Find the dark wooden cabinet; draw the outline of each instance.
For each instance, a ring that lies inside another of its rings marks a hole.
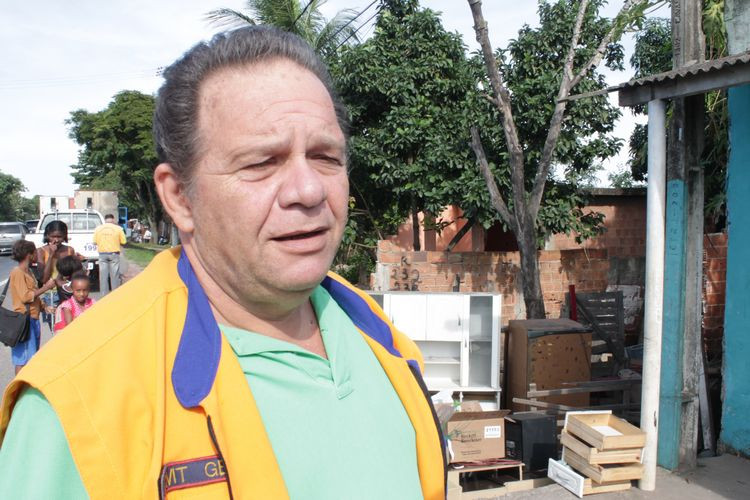
[[[515,412],[528,410],[529,406],[513,403],[513,398],[526,398],[531,384],[535,384],[536,390],[557,389],[565,387],[565,382],[574,382],[589,381],[591,377],[591,334],[586,327],[577,322],[567,319],[547,319],[543,320],[511,320],[508,327],[507,374],[506,385],[507,391],[506,406]],[[589,406],[589,393],[580,393],[545,397],[539,399],[546,402],[579,407]]]

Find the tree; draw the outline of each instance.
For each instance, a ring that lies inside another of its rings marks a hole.
[[[12,175],[0,172],[0,220],[9,221],[22,221],[28,219],[34,218],[38,211],[38,204],[35,205],[33,201],[22,196],[22,192],[27,190],[21,180]]]
[[[440,213],[445,205],[459,202],[462,186],[455,182],[468,158],[462,118],[467,98],[474,82],[460,36],[444,30],[436,13],[428,9],[419,9],[416,0],[383,2],[373,36],[364,43],[342,50],[339,61],[331,66],[337,87],[351,114],[350,179],[356,207],[365,208],[371,219],[357,221],[361,229],[364,222],[381,233],[390,233],[410,214],[417,229],[417,212]],[[414,248],[419,251],[418,231],[414,231]]]
[[[163,217],[163,210],[153,185],[153,169],[159,163],[152,136],[152,120],[154,109],[154,97],[135,91],[123,91],[118,93],[104,110],[93,113],[80,109],[72,112],[66,123],[69,128],[69,135],[80,147],[77,164],[72,165],[74,181],[83,187],[118,190],[120,202],[129,207],[129,213],[148,220],[151,227],[156,227]]]
[[[579,93],[593,92],[605,86],[603,77],[595,69],[603,62],[612,69],[622,69],[622,49],[616,42],[626,27],[641,19],[650,1],[626,0],[616,20],[602,19],[598,13],[603,0],[559,1],[553,4],[539,2],[540,29],[524,27],[506,52],[493,53],[481,7],[481,0],[467,0],[474,19],[474,27],[486,70],[490,99],[497,109],[504,139],[510,173],[510,192],[504,196],[498,185],[499,181],[492,169],[477,125],[471,128],[471,145],[489,191],[492,205],[505,225],[512,229],[518,244],[521,258],[522,286],[528,318],[544,318],[545,312],[538,267],[538,253],[541,208],[547,189],[553,163],[564,166],[568,173],[580,172],[617,151],[619,143],[610,136],[612,119],[618,112],[596,97],[571,101],[567,100],[574,89]],[[576,126],[588,127],[588,134],[581,135]]]
[[[262,24],[271,25],[296,34],[308,42],[320,55],[327,56],[333,54],[339,46],[350,40],[356,41],[356,27],[353,22],[359,14],[350,8],[338,12],[332,20],[327,20],[320,11],[320,7],[324,4],[326,0],[310,0],[303,6],[299,0],[247,0],[245,7],[246,12],[239,11],[227,8],[221,8],[209,12],[205,17],[211,22],[218,25],[231,26],[237,26]]]

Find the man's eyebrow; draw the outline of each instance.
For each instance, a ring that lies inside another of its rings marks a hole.
[[[282,148],[291,141],[291,137],[280,137],[274,134],[262,135],[254,135],[237,147],[227,153],[227,158],[231,161],[235,161],[257,153],[266,154],[275,150]]]
[[[344,139],[333,134],[322,132],[321,133],[317,133],[308,139],[307,144],[314,149],[333,149],[342,151],[346,149],[346,144]]]

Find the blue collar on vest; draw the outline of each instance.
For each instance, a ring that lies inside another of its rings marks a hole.
[[[172,372],[172,381],[175,393],[182,406],[186,408],[197,407],[210,391],[216,375],[221,354],[221,334],[206,295],[198,280],[188,259],[183,250],[178,261],[178,272],[187,289],[188,301],[185,321]]]
[[[171,375],[175,393],[182,406],[186,408],[197,407],[210,391],[216,375],[221,354],[221,333],[212,311],[207,297],[194,272],[189,260],[183,250],[178,261],[178,274],[187,287],[188,299],[186,317]],[[360,330],[380,344],[392,355],[402,357],[394,345],[392,332],[388,324],[375,314],[365,300],[348,287],[327,276],[321,284]],[[419,368],[415,359],[406,361],[415,368]]]

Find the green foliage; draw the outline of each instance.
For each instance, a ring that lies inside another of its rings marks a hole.
[[[480,55],[467,58],[460,35],[446,32],[435,12],[420,8],[414,0],[383,0],[374,35],[364,43],[344,49],[331,71],[352,116],[351,159],[351,182],[354,201],[350,227],[352,240],[345,239],[342,252],[350,256],[353,243],[372,252],[379,235],[392,233],[415,209],[428,213],[428,224],[438,230],[452,222],[429,218],[451,203],[461,207],[466,218],[476,219],[485,229],[501,220],[490,203],[486,184],[475,165],[475,157],[469,146],[469,127],[477,124],[499,189],[512,208],[508,155],[498,109],[485,97],[489,84]],[[578,6],[567,2],[539,3],[540,28],[523,27],[516,39],[497,55],[514,100],[514,116],[522,139],[529,184],[540,159],[561,78],[562,67],[572,32]],[[600,167],[601,161],[619,151],[620,141],[611,136],[619,111],[602,96],[571,102],[555,152],[555,163],[563,167],[564,179],[551,185],[545,194],[537,223],[541,239],[550,232],[575,232],[584,238],[598,233],[602,215],[582,212],[587,200],[579,181]],[[612,23],[597,14],[601,1],[594,1],[588,12],[575,60],[580,67],[591,55]],[[605,87],[603,75],[593,72],[576,87],[576,92],[587,92]],[[622,69],[622,47],[612,43],[604,62],[611,69]]]
[[[496,51],[501,71],[513,98],[514,118],[524,152],[526,188],[529,193],[541,157],[562,76],[562,64],[567,54],[579,3],[559,1],[553,3],[539,2],[540,27],[524,26],[504,50]],[[611,135],[620,111],[604,95],[568,102],[562,127],[555,149],[553,162],[565,173],[560,181],[549,178],[537,220],[537,233],[540,244],[548,234],[574,231],[584,239],[600,233],[601,214],[585,214],[582,209],[588,201],[585,191],[589,179],[600,168],[603,161],[617,153],[621,146],[621,140]],[[492,117],[484,123],[477,121],[491,165],[497,169],[496,180],[503,196],[513,211],[505,139],[499,126],[500,118],[496,111],[492,111]],[[600,41],[609,30],[613,21],[599,16],[598,11],[603,1],[594,1],[585,13],[581,35],[574,59],[574,68],[580,68],[591,58]],[[606,88],[604,75],[592,70],[574,89],[575,94]],[[623,49],[618,43],[611,43],[603,60],[608,69],[619,70],[623,68]],[[489,89],[489,82],[483,75],[482,86]],[[482,65],[477,54],[476,65]]]
[[[129,207],[129,212],[133,217],[148,218],[152,228],[162,219],[163,211],[153,185],[153,169],[159,163],[151,133],[154,102],[153,96],[134,91],[123,91],[118,93],[104,110],[93,113],[83,110],[73,111],[66,123],[69,128],[69,135],[80,147],[77,164],[72,165],[74,181],[83,187],[118,190],[120,203]]]
[[[245,7],[246,12],[225,8],[213,10],[206,15],[207,20],[215,24],[233,27],[260,24],[271,25],[296,34],[305,40],[320,54],[326,56],[331,56],[342,43],[357,41],[353,19],[359,14],[352,9],[346,9],[338,12],[333,19],[328,20],[322,15],[320,8],[327,0],[305,0],[304,5],[298,0],[246,0]]]
[[[721,228],[726,215],[725,196],[726,168],[728,157],[728,116],[726,91],[715,91],[705,94],[706,125],[705,130],[705,143],[702,161],[705,177],[705,212],[717,225],[717,229]],[[672,70],[672,44],[670,19],[656,18],[647,21],[643,26],[643,30],[636,34],[635,50],[630,62],[635,71],[634,79]],[[723,15],[724,9],[724,0],[703,0],[703,28],[706,39],[706,59],[713,59],[726,56],[726,33]],[[637,124],[629,140],[630,156],[630,167],[633,179],[637,181],[645,181],[647,172],[647,125]],[[634,107],[635,113],[646,113],[646,106]]]
[[[444,30],[436,13],[428,9],[418,9],[415,2],[384,2],[373,36],[364,43],[342,50],[339,61],[331,65],[338,89],[351,112],[350,177],[355,206],[350,218],[351,242],[345,238],[342,253],[351,254],[347,245],[357,244],[362,251],[369,249],[367,258],[359,258],[359,262],[374,262],[374,247],[378,237],[394,232],[407,216],[416,210],[439,214],[448,203],[461,204],[462,192],[467,187],[458,181],[468,169],[477,178],[468,147],[468,127],[465,119],[467,98],[475,83],[460,36]]]
[[[510,42],[508,48],[499,53],[507,84],[514,98],[514,116],[523,144],[527,170],[527,181],[532,182],[542,152],[562,75],[562,62],[566,57],[578,7],[577,2],[561,2],[551,4],[542,1],[539,6],[540,28],[525,26],[520,30],[517,39]],[[566,108],[566,115],[555,151],[555,163],[564,165],[567,171],[581,172],[591,168],[619,151],[620,141],[610,135],[621,112],[603,95],[569,102]],[[610,29],[611,21],[598,16],[598,10],[603,1],[591,2],[584,19],[579,46],[576,51],[574,68],[580,68],[591,58],[599,42]],[[574,89],[574,93],[583,93],[606,88],[604,76],[597,72],[591,72]],[[623,48],[618,44],[611,44],[603,62],[611,70],[623,70]]]
[[[608,175],[608,179],[612,187],[617,188],[631,188],[637,186],[637,181],[633,178],[631,170],[628,168],[622,168],[615,172],[610,172]]]
[[[20,221],[35,218],[38,212],[38,204],[34,204],[34,201],[24,197],[20,194],[27,190],[21,180],[12,175],[4,173],[0,171],[0,220],[5,221]]]

